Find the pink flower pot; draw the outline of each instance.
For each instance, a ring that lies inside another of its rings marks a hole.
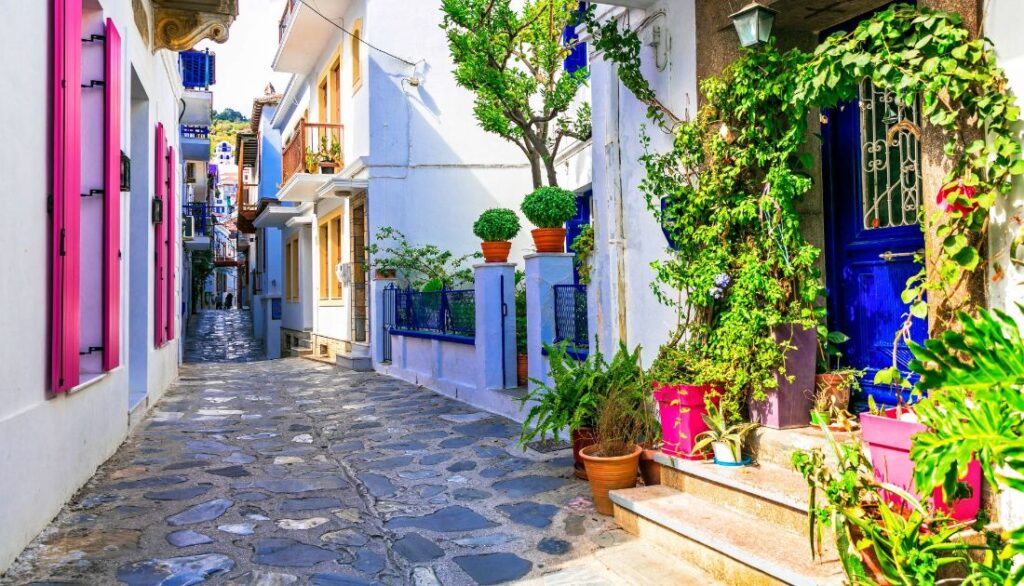
[[[860,415],[862,438],[869,447],[876,478],[881,481],[898,486],[914,494],[918,494],[913,486],[914,464],[909,455],[913,435],[926,430],[925,426],[913,421],[902,421],[898,419],[897,409],[891,409],[880,415],[865,413]],[[947,512],[954,519],[960,521],[968,521],[976,518],[981,503],[981,481],[982,475],[980,463],[975,459],[969,466],[967,474],[960,480],[971,488],[971,496],[957,501],[951,505],[943,501],[941,488],[937,488],[931,498],[938,509]],[[887,501],[896,504],[902,503],[902,499],[893,495],[887,495]]]
[[[686,459],[705,459],[705,454],[692,454],[696,436],[709,428],[701,417],[707,413],[705,398],[710,392],[713,403],[717,405],[721,397],[721,393],[710,385],[695,386],[689,385],[665,385],[654,382],[654,397],[659,406],[663,442],[662,451],[667,454]]]

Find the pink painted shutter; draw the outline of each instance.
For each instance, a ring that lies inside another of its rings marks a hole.
[[[166,271],[166,227],[167,223],[166,194],[166,155],[167,149],[165,133],[162,123],[158,123],[156,130],[155,161],[155,185],[156,197],[162,204],[162,221],[154,225],[155,269],[154,310],[154,327],[155,343],[157,347],[163,345],[166,339],[165,317]]]
[[[81,59],[81,42],[82,13],[80,0],[53,0],[53,119],[52,204],[53,224],[51,262],[51,391],[61,394],[79,383],[79,331],[80,211]]]
[[[175,338],[175,318],[176,312],[174,272],[176,259],[175,254],[175,242],[176,230],[179,223],[176,212],[175,181],[175,152],[173,147],[169,147],[167,153],[167,199],[165,212],[167,241],[166,245],[167,253],[166,280],[167,313],[166,320],[166,340],[170,341]]]
[[[121,38],[112,20],[107,19],[105,37],[105,80],[104,193],[103,270],[103,354],[102,367],[105,372],[119,366],[120,348],[120,247],[121,209],[120,173],[121,135]]]

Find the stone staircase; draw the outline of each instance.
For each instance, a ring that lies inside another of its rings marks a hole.
[[[807,511],[809,498],[808,486],[790,464],[790,457],[794,450],[826,446],[825,437],[813,430],[777,431],[764,429],[759,432],[758,465],[734,468],[718,466],[710,462],[688,461],[661,454],[657,457],[662,466],[662,485],[614,491],[615,517],[620,526],[671,557],[706,574],[710,580],[728,584],[759,585],[793,584],[809,586],[843,584],[846,578],[834,549],[830,545],[822,558],[812,561],[808,531]]]

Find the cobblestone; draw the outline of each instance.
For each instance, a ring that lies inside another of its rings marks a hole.
[[[180,378],[131,437],[14,564],[0,583],[126,584],[199,583],[242,585],[303,584],[486,584],[545,575],[564,562],[626,538],[610,519],[598,516],[590,506],[588,484],[574,480],[564,452],[524,455],[515,445],[518,425],[420,388],[373,373],[353,373],[304,359],[262,360],[262,346],[249,339],[250,317],[242,311],[207,311],[193,319]]]

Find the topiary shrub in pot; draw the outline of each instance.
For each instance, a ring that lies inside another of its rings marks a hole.
[[[495,208],[484,211],[473,225],[474,234],[482,240],[481,246],[486,263],[503,263],[507,261],[511,246],[511,241],[520,232],[520,224],[518,216],[513,210],[505,208]]]
[[[564,252],[566,231],[564,224],[576,215],[576,197],[573,192],[556,187],[541,187],[530,194],[525,198],[521,206],[522,213],[537,227],[532,233],[537,252],[542,253],[559,253]]]

